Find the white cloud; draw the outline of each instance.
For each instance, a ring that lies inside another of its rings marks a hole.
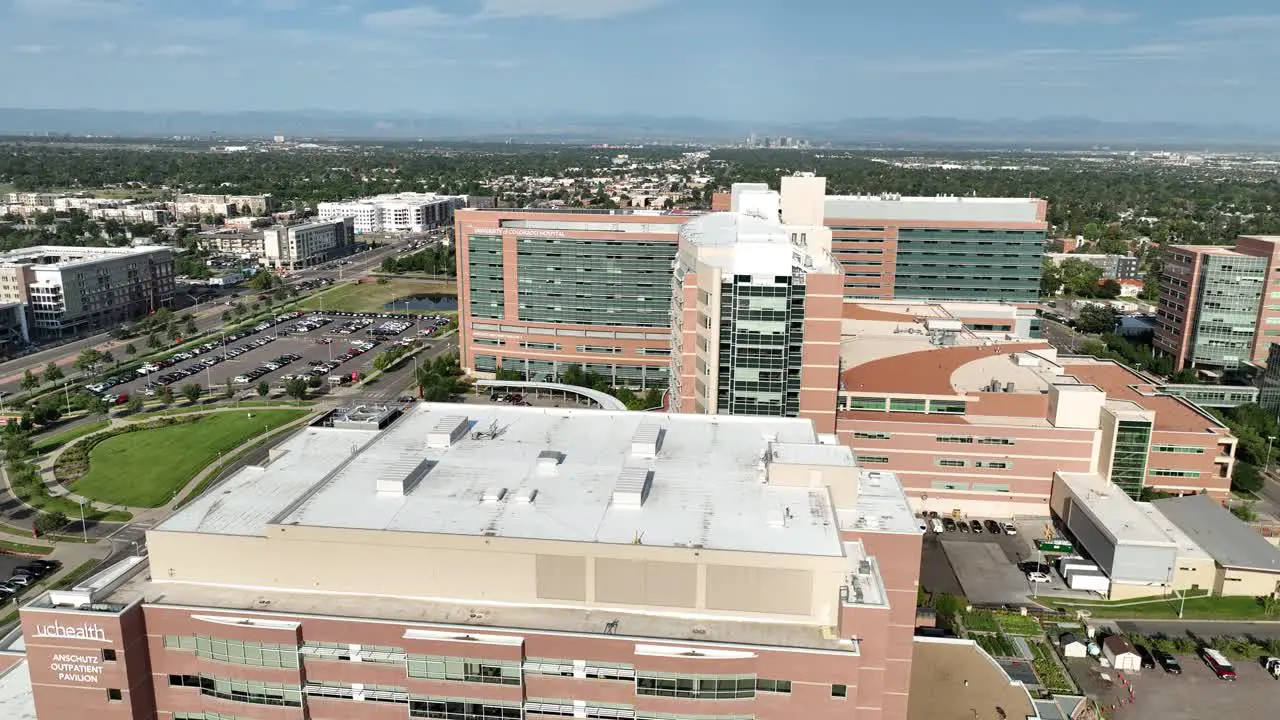
[[[45,54],[57,51],[59,49],[52,46],[37,44],[24,44],[11,47],[13,53],[28,55],[38,55]]]
[[[364,16],[363,23],[367,26],[382,29],[392,29],[411,30],[444,25],[454,21],[453,17],[433,7],[427,6],[416,6],[371,13]]]
[[[513,18],[542,17],[566,20],[594,20],[630,14],[651,9],[667,2],[667,0],[481,0],[480,16],[494,18]]]
[[[79,18],[83,19],[130,13],[139,9],[138,0],[12,0],[13,8],[23,14],[40,17]]]
[[[1248,15],[1242,14],[1221,16],[1197,18],[1180,22],[1182,26],[1199,31],[1211,33],[1234,34],[1246,32],[1271,31],[1280,30],[1280,14],[1264,14]]]
[[[1075,3],[1059,3],[1024,9],[1015,15],[1023,23],[1035,24],[1067,26],[1086,25],[1113,25],[1127,22],[1135,17],[1133,13],[1122,11],[1096,9]]]

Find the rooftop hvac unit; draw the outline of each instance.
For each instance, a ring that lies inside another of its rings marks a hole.
[[[645,467],[625,467],[618,476],[612,495],[612,504],[618,507],[633,508],[641,508],[651,490],[653,475],[653,470]]]

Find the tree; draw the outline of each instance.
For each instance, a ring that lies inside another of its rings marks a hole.
[[[285,387],[285,391],[287,395],[298,400],[304,400],[307,396],[308,388],[306,380],[298,378],[294,378],[286,382]]]
[[[1076,322],[1077,328],[1082,332],[1096,334],[1114,332],[1118,319],[1116,311],[1108,305],[1100,305],[1091,303],[1081,308]]]
[[[125,405],[126,410],[131,414],[136,414],[142,412],[144,408],[144,401],[139,395],[132,395]]]
[[[1074,296],[1083,297],[1092,297],[1096,292],[1099,282],[1102,277],[1102,270],[1098,267],[1082,260],[1071,258],[1063,261],[1059,267],[1059,271],[1062,281],[1064,293]]]
[[[261,397],[267,397],[270,391],[270,385],[265,381],[261,381],[256,385],[256,390],[257,394]]]
[[[74,363],[74,367],[81,371],[88,370],[102,361],[103,353],[97,349],[91,348],[87,348],[79,353]]]
[[[184,331],[189,336],[193,336],[198,333],[198,329],[194,319],[188,318],[184,324]]]
[[[1118,281],[1114,279],[1104,279],[1095,290],[1095,297],[1106,299],[1113,299],[1120,296],[1122,289]]]
[[[1233,491],[1244,493],[1255,493],[1262,489],[1264,483],[1264,479],[1257,467],[1247,462],[1237,461],[1234,467],[1231,483],[1231,487]]]
[[[40,513],[33,524],[38,535],[46,535],[60,530],[68,524],[69,520],[65,513],[57,511],[46,513]]]
[[[134,344],[130,343],[125,346],[124,350],[127,356],[132,356],[137,353],[137,349]]]
[[[1040,292],[1041,296],[1050,297],[1055,296],[1062,287],[1062,279],[1061,272],[1057,264],[1047,257],[1042,260],[1042,271],[1040,285]]]
[[[37,388],[41,385],[41,380],[29,369],[25,369],[20,382],[20,386],[22,390],[27,391],[33,390]]]
[[[223,395],[224,399],[229,400],[233,399],[235,392],[232,382],[229,378],[224,385]]]
[[[174,393],[171,387],[165,386],[158,391],[158,397],[162,407],[167,407],[173,403],[174,399]]]
[[[63,373],[56,363],[50,361],[46,366],[43,373],[43,381],[46,383],[52,383],[56,382],[64,377]]]
[[[1126,255],[1129,251],[1129,247],[1127,242],[1117,234],[1119,230],[1110,232],[1104,230],[1104,236],[1094,245],[1094,252],[1103,254],[1114,255]]]
[[[278,279],[270,271],[264,270],[260,270],[249,280],[249,285],[254,289],[260,291],[267,291],[280,284]]]
[[[56,399],[50,398],[40,403],[31,410],[32,420],[36,423],[42,425],[48,425],[57,422],[62,416],[62,411]]]
[[[108,365],[112,365],[117,364],[117,361],[113,354],[109,351],[102,353],[101,362]]]
[[[155,349],[160,348],[162,344],[158,337],[155,333],[151,333],[147,336],[146,343],[149,349]]]
[[[203,393],[202,387],[195,383],[190,383],[182,386],[182,394],[190,404],[195,404],[200,398]]]

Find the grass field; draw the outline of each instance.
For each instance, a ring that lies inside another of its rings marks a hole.
[[[1143,603],[1069,603],[1064,600],[1060,606],[1068,610],[1085,609],[1095,618],[1177,618],[1180,606],[1183,611],[1183,619],[1244,620],[1267,620],[1276,618],[1268,617],[1261,603],[1255,597],[1235,596],[1209,597],[1188,597],[1182,604],[1176,594]],[[1040,597],[1040,603],[1059,607],[1057,602]]]
[[[311,309],[319,309],[356,312],[391,312],[384,307],[389,302],[413,295],[427,294],[456,295],[456,283],[397,278],[384,283],[348,283],[309,297],[302,301],[300,307]]]
[[[30,545],[0,540],[0,552],[30,555],[48,555],[53,551],[53,547]]]
[[[234,411],[271,408],[308,407],[315,405],[314,401],[281,400],[277,401],[261,400],[251,400],[240,402],[220,402],[214,405],[202,405],[172,408],[150,411],[128,416],[128,419],[140,421],[162,417],[178,416],[195,413],[217,411],[230,412]]]
[[[90,455],[89,471],[72,488],[74,492],[99,501],[133,507],[160,507],[204,468],[216,460],[220,454],[231,451],[253,437],[303,417],[308,410],[271,410],[211,414],[189,423],[128,433],[107,439],[94,447]]]
[[[89,434],[106,428],[110,424],[108,420],[103,420],[91,422],[64,432],[45,437],[37,437],[33,449],[38,454],[45,454],[67,443]]]

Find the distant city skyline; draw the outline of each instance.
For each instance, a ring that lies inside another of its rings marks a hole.
[[[158,111],[327,110],[503,115],[600,115],[689,116],[762,123],[828,121],[848,117],[946,116],[977,119],[1086,116],[1103,120],[1249,124],[1275,128],[1279,105],[1270,71],[1280,59],[1280,13],[1272,0],[1225,0],[1209,7],[1186,0],[1051,2],[984,0],[966,5],[939,0],[870,4],[833,0],[746,3],[718,0],[231,0],[215,3],[176,3],[165,0],[0,0],[0,55],[10,71],[0,77],[5,107]]]

